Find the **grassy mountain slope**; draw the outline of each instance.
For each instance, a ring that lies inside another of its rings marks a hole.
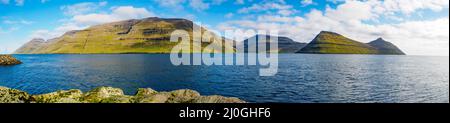
[[[389,51],[384,50],[383,46],[388,43],[382,42],[378,42],[366,44],[348,38],[336,33],[332,32],[323,31],[314,38],[310,43],[298,52],[299,53],[323,54],[393,54]],[[395,46],[393,44],[389,43],[393,46]]]
[[[109,53],[170,53],[173,47],[179,43],[170,42],[170,36],[173,31],[178,30],[186,30],[192,38],[194,25],[192,21],[181,19],[167,19],[152,17],[153,18],[148,18],[137,20],[136,19],[110,23],[93,26],[84,30],[80,30],[67,32],[63,35],[51,41],[43,42],[39,45],[31,45],[28,43],[14,53],[18,54],[79,54],[102,53],[108,54]],[[226,52],[233,52],[234,50],[230,43],[224,43],[230,46],[226,50]],[[203,48],[211,43],[207,43],[202,46]],[[223,38],[218,36],[214,35],[215,38]],[[188,48],[189,44],[182,47]],[[202,32],[206,31],[206,29],[202,28]],[[27,50],[29,49],[37,49],[35,50]],[[34,48],[27,48],[32,47]]]

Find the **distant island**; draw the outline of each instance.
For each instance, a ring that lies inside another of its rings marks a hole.
[[[315,37],[308,45],[301,49],[298,53],[324,54],[373,54],[396,55],[405,55],[405,53],[398,48],[398,47],[391,43],[386,41],[381,38],[366,44],[367,43],[362,43],[343,36],[337,33],[325,31],[323,31]]]
[[[171,19],[152,17],[150,18],[129,20],[98,25],[82,30],[69,31],[60,37],[48,40],[40,39],[34,39],[25,44],[14,52],[14,54],[110,54],[133,53],[170,53],[172,48],[179,43],[170,42],[170,38],[171,32],[178,29],[185,30],[189,32],[193,31],[193,26],[197,26],[192,21],[185,19]],[[397,46],[380,38],[369,43],[362,43],[348,38],[334,32],[322,31],[309,43],[301,43],[293,40],[287,37],[278,37],[278,49],[275,51],[268,49],[272,52],[289,53],[324,54],[374,54],[397,55],[406,55]],[[248,49],[258,49],[256,44],[263,43],[271,44],[269,38],[275,36],[263,35],[257,35],[243,41],[234,43],[235,41],[229,40],[214,34],[215,38],[226,39],[224,44],[235,49],[225,49],[225,52],[236,52],[236,47],[244,45],[245,50],[237,50],[245,53],[257,52]],[[258,37],[265,36],[268,42],[261,42]],[[248,43],[249,39],[256,39],[257,43]],[[200,47],[203,49],[207,48],[205,44]],[[207,31],[207,29],[202,28],[202,31]],[[192,33],[189,34],[192,38]],[[259,49],[260,51],[265,49]],[[230,45],[237,44],[234,46]]]
[[[0,53],[0,66],[13,65],[21,64],[22,62],[10,55],[1,55]]]

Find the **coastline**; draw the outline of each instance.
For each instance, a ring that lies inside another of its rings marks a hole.
[[[76,89],[66,90],[62,90],[50,93],[44,94],[35,95],[31,95],[26,92],[19,90],[0,86],[0,103],[247,103],[240,99],[232,97],[226,97],[217,95],[205,96],[200,95],[197,91],[186,89],[176,90],[168,92],[158,92],[150,88],[139,88],[135,95],[125,95],[122,89],[118,88],[108,87],[98,87],[88,92],[84,93],[80,90]]]

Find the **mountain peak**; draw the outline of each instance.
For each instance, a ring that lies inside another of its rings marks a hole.
[[[381,37],[380,37],[375,40],[373,41],[379,41],[388,42],[385,40]]]
[[[366,44],[353,40],[342,35],[334,32],[326,31],[321,31],[308,45],[299,51],[299,53],[304,53],[325,54],[373,54],[377,53],[376,49]]]
[[[334,35],[341,35],[335,32],[327,31],[322,31],[317,35],[323,35],[327,34]]]
[[[368,43],[371,46],[377,49],[380,55],[381,54],[386,54],[401,55],[405,55],[405,53],[396,46],[390,42],[387,41],[382,38],[379,38],[375,40]]]

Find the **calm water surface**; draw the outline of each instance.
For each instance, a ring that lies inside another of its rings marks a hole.
[[[413,102],[449,102],[449,57],[405,56],[361,55],[318,55],[296,54],[280,54],[279,72],[276,76],[268,77],[262,77],[258,75],[259,66],[173,66],[167,54],[118,54],[114,55],[15,55],[18,59],[22,60],[24,64],[13,66],[0,66],[0,85],[26,91],[32,94],[41,94],[63,89],[79,89],[86,91],[99,86],[111,86],[121,88],[128,94],[134,94],[137,88],[149,87],[159,91],[169,91],[177,89],[194,89],[205,95],[220,95],[237,97],[250,102],[271,102],[304,103],[317,102],[326,103],[349,102],[400,102],[404,103]]]

